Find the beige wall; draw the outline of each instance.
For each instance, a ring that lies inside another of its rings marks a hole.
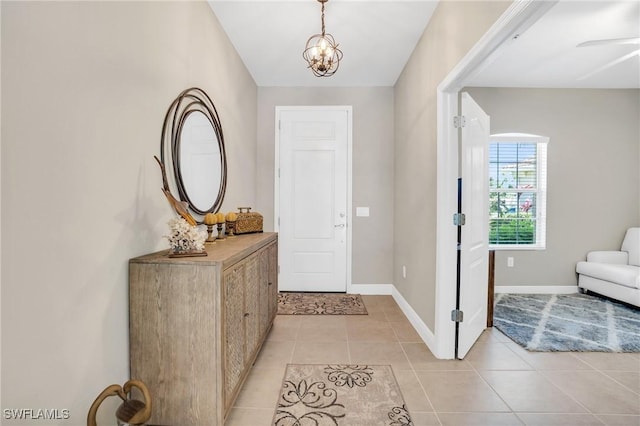
[[[158,154],[162,121],[169,104],[181,90],[196,85],[207,91],[218,107],[229,156],[229,184],[224,210],[255,203],[256,114],[257,88],[206,2],[2,2],[2,328],[2,408],[69,408],[71,420],[36,423],[84,425],[89,406],[98,393],[110,383],[123,383],[129,376],[128,345],[127,260],[134,256],[166,247],[167,220],[173,215],[161,191],[161,176],[152,156]],[[102,424],[113,424],[113,409],[101,410]],[[4,419],[3,424],[19,424]]]
[[[435,322],[436,226],[436,150],[437,86],[468,51],[474,45],[511,3],[506,1],[489,2],[481,1],[445,1],[439,3],[429,24],[395,86],[394,94],[395,132],[394,239],[394,284],[429,328],[434,331]],[[404,264],[407,269],[407,278],[403,279],[401,272]]]
[[[491,117],[491,133],[517,132],[537,134],[549,137],[548,154],[547,237],[546,251],[496,251],[496,286],[531,285],[576,285],[575,266],[577,261],[584,260],[588,250],[618,250],[627,227],[640,226],[640,123],[640,91],[636,89],[618,90],[470,88],[466,90]],[[507,255],[514,258],[514,267],[507,268]]]
[[[258,116],[257,209],[264,214],[266,229],[273,229],[274,185],[275,106],[351,105],[353,109],[353,122],[352,197],[353,201],[352,272],[352,284],[392,284],[393,217],[393,91],[392,87],[366,88],[308,88],[260,87],[258,91]],[[370,206],[370,217],[355,217],[355,209],[359,206]]]

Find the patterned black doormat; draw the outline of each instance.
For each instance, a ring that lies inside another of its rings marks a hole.
[[[411,418],[390,365],[300,365],[288,364],[286,370],[272,425],[276,426],[311,425],[412,425]]]
[[[497,294],[494,312],[494,326],[517,343],[531,351],[586,351],[609,352],[640,352],[640,310],[601,297],[579,294],[557,295],[547,294]]]
[[[305,293],[283,292],[278,294],[278,314],[283,315],[367,315],[368,313],[361,296],[357,295],[340,293]]]

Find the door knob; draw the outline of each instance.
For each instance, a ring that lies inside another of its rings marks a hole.
[[[336,228],[344,228],[345,226],[345,224],[337,224],[333,226]]]

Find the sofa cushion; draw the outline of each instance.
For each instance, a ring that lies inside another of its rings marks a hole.
[[[640,228],[629,228],[626,233],[622,246],[621,250],[629,252],[629,264],[631,265],[640,266]]]
[[[632,288],[640,289],[640,267],[629,265],[621,265],[582,261],[577,263],[576,272],[578,273],[617,284]]]

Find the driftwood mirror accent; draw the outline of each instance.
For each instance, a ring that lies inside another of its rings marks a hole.
[[[164,119],[161,141],[161,161],[168,173],[173,175],[179,198],[186,203],[190,210],[201,215],[220,210],[226,190],[227,166],[223,134],[216,108],[207,94],[200,88],[191,88],[182,92],[171,104]]]

